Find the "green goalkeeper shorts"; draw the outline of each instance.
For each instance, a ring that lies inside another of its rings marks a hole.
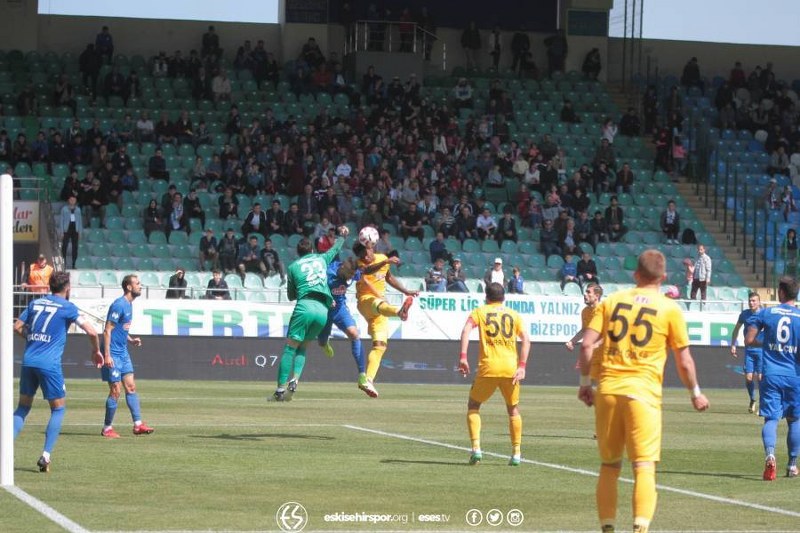
[[[297,342],[303,342],[316,339],[326,324],[328,316],[328,310],[324,303],[314,299],[302,299],[296,304],[289,323],[287,337]]]

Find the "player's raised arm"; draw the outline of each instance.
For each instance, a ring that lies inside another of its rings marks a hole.
[[[462,330],[461,339],[459,365],[459,370],[465,378],[470,373],[470,369],[467,357],[467,352],[471,333],[475,326],[473,319],[469,316]]]
[[[412,296],[416,297],[419,293],[419,290],[408,290],[392,275],[390,271],[387,271],[386,276],[386,281],[389,285],[397,290],[407,296]]]
[[[386,265],[398,265],[400,262],[400,258],[397,256],[393,256],[379,262],[374,262],[366,266],[361,269],[363,273],[368,275],[376,272]]]
[[[331,248],[322,255],[322,256],[328,266],[335,258],[336,258],[344,243],[346,238],[349,234],[349,228],[343,225],[338,228],[338,233],[340,236],[335,241]]]
[[[709,408],[709,402],[703,393],[702,393],[697,380],[695,365],[688,346],[674,350],[675,354],[676,367],[679,377],[683,383],[690,392],[694,408],[699,411],[703,411]]]

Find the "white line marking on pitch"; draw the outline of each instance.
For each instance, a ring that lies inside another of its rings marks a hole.
[[[674,487],[657,484],[658,489],[679,494],[721,503],[776,513],[782,515],[800,518],[800,512],[732,499]],[[456,450],[469,452],[470,448],[394,433],[357,426],[344,424],[343,427],[354,430],[389,437]],[[589,470],[522,458],[522,462],[548,468],[595,477],[598,477],[598,473]],[[483,451],[484,455],[501,458],[507,458],[507,455]],[[620,481],[633,484],[633,479],[620,477]]]
[[[223,428],[269,428],[292,427],[341,427],[341,424],[330,424],[314,423],[302,424],[284,423],[244,424],[219,424],[215,423],[179,424],[160,423],[156,424],[158,428],[165,427],[190,428],[220,427]],[[90,427],[99,425],[96,423],[71,423],[67,424],[62,424],[63,427]],[[46,427],[47,424],[43,423],[36,424],[27,422],[26,427]]]
[[[32,496],[23,490],[15,486],[5,486],[4,489],[11,494],[44,516],[71,533],[89,533],[89,531],[70,519],[60,513],[45,503]]]

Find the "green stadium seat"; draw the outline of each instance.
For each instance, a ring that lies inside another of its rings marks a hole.
[[[100,257],[110,257],[112,247],[105,242],[99,241],[101,242],[90,242],[87,247],[87,251],[90,255]]]
[[[154,231],[150,233],[149,240],[150,244],[167,244],[167,239],[165,233],[161,231]]]
[[[75,267],[79,270],[88,269],[92,269],[94,265],[93,258],[82,255],[78,257]]]
[[[97,277],[95,273],[90,271],[81,271],[78,276],[78,285],[85,286],[95,286],[99,285]]]
[[[471,239],[466,239],[462,244],[462,248],[465,253],[476,253],[481,251],[480,246],[477,240]]]
[[[559,269],[564,265],[564,260],[561,256],[557,255],[551,255],[547,258],[546,263],[547,267],[552,269],[553,268]]]
[[[481,281],[474,279],[467,279],[465,283],[467,287],[471,293],[479,293],[483,292],[483,285]]]
[[[116,272],[115,272],[110,269],[105,269],[100,272],[97,280],[100,285],[104,287],[119,287],[120,280]]]
[[[563,293],[566,296],[580,297],[582,294],[582,290],[581,286],[576,283],[568,283],[564,286]]]
[[[162,285],[158,275],[154,272],[150,271],[143,271],[139,276],[141,284],[145,287],[155,288],[157,287],[161,287]]]
[[[110,244],[126,244],[127,240],[124,231],[121,229],[107,229],[106,232],[106,241]]]
[[[245,274],[245,279],[243,284],[244,288],[249,289],[264,289],[264,284],[262,278],[257,274],[249,272]]]
[[[131,272],[135,270],[133,258],[129,257],[117,257],[115,266],[117,270],[123,270],[121,271]]]
[[[405,240],[405,244],[404,249],[407,251],[418,251],[422,250],[422,242],[418,239],[414,237],[410,237]]]
[[[155,270],[156,266],[155,261],[150,257],[145,257],[137,260],[139,270]]]
[[[481,250],[483,253],[496,254],[500,253],[500,248],[496,240],[488,239],[481,242]]]

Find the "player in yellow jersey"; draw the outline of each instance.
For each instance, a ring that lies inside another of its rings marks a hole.
[[[402,321],[407,319],[409,309],[413,303],[413,299],[420,292],[406,289],[391,273],[390,266],[399,263],[399,258],[387,256],[374,252],[372,245],[357,243],[352,248],[358,260],[357,264],[363,273],[356,285],[357,308],[368,324],[368,332],[372,340],[372,348],[368,354],[366,374],[367,378],[365,383],[359,383],[359,387],[374,399],[378,394],[373,384],[387,346],[389,332],[388,325],[388,317],[398,316]],[[388,303],[385,299],[386,283],[407,296],[399,308]]]
[[[634,469],[634,492],[633,497],[634,533],[646,533],[655,512],[656,500],[655,463],[660,460],[661,444],[661,406],[663,374],[669,348],[673,351],[679,378],[690,391],[693,407],[700,412],[706,410],[710,405],[698,386],[694,362],[690,352],[687,327],[681,310],[675,302],[660,294],[660,286],[666,277],[665,256],[656,250],[647,250],[640,255],[634,277],[637,287],[610,295],[598,307],[584,335],[580,358],[581,374],[578,398],[588,406],[595,406],[597,442],[602,464],[596,490],[598,513],[603,533],[613,532],[615,527],[617,496],[617,483],[625,450]],[[592,389],[590,372],[594,357],[599,357],[596,392]],[[593,350],[597,341],[604,341],[601,350]]]
[[[585,333],[603,294],[603,288],[597,283],[592,282],[587,284],[584,293],[584,300],[585,306],[581,312],[581,328],[570,340],[565,343],[565,347],[570,351],[574,350],[575,344],[581,341]],[[579,359],[576,363],[576,368],[579,368]]]
[[[471,372],[467,357],[470,334],[477,327],[479,334],[479,354],[477,372],[469,394],[467,421],[472,449],[469,463],[473,465],[480,463],[482,456],[480,442],[481,420],[479,411],[482,403],[486,402],[499,387],[504,398],[509,418],[509,428],[513,451],[508,465],[519,466],[521,458],[522,419],[518,407],[521,381],[525,378],[527,361],[530,349],[530,339],[520,315],[515,311],[504,306],[504,289],[500,283],[489,283],[486,289],[486,304],[473,310],[462,329],[459,369],[465,377]],[[517,339],[521,339],[521,348],[517,356]]]

